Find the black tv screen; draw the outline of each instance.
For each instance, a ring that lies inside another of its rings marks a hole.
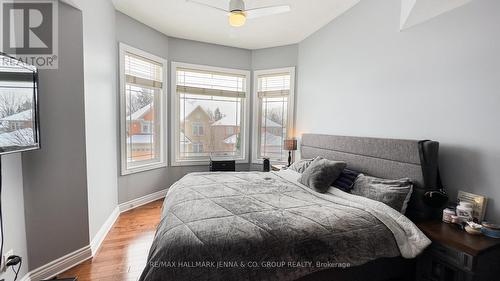
[[[24,63],[0,52],[0,155],[10,153],[32,150],[40,148],[39,135],[38,104],[38,72],[36,67]]]

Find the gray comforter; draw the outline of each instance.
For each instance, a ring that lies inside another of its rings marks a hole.
[[[140,280],[293,280],[319,270],[335,267],[357,266],[378,258],[400,256],[412,258],[425,248],[430,242],[408,219],[391,208],[372,200],[333,190],[328,194],[319,194],[296,182],[296,176],[290,172],[270,173],[251,172],[247,173],[201,173],[189,174],[173,185],[169,190],[164,203],[161,220],[149,254],[148,262]]]

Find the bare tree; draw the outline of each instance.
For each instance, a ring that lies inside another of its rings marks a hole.
[[[205,108],[205,112],[206,111],[208,115],[210,120],[213,122],[219,121],[220,120],[225,117],[225,115],[221,113],[220,109],[218,107],[214,110],[216,111],[213,111],[209,108]]]
[[[129,95],[129,104],[128,108],[129,112],[126,114],[130,114],[135,112],[144,107],[152,104],[154,100],[154,93],[150,91],[142,89],[140,90],[142,91],[133,91],[133,93]]]
[[[282,110],[279,108],[273,108],[267,111],[267,118],[272,121],[282,125],[284,120],[283,121],[283,117]]]
[[[22,96],[10,93],[4,93],[0,94],[0,118],[6,117],[31,108],[32,106],[30,101],[22,98]]]
[[[34,141],[33,136],[33,131],[30,129],[20,129],[22,130],[13,131],[13,132],[1,135],[0,136],[1,137],[6,138],[3,140],[9,143],[13,146],[24,146],[33,144]]]

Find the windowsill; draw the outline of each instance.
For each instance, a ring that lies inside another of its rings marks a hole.
[[[210,164],[210,160],[187,160],[185,161],[173,161],[171,165],[172,166],[176,167],[191,166],[207,166]],[[249,164],[249,163],[248,159],[240,159],[222,158],[217,158],[217,160],[222,160],[220,161],[229,160],[227,161],[235,160],[237,165],[238,164]]]
[[[121,176],[125,176],[143,172],[159,169],[168,167],[166,163],[157,163],[159,164],[154,164],[139,166],[127,169],[122,169],[121,174]]]
[[[273,164],[280,165],[287,165],[288,163],[288,161],[282,161],[270,160],[271,165],[275,165]],[[262,165],[264,160],[265,159],[255,159],[250,163],[254,164],[258,164]]]

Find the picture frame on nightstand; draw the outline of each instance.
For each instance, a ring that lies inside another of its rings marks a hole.
[[[487,197],[481,195],[477,195],[475,194],[462,191],[458,191],[458,201],[461,202],[468,202],[472,204],[473,206],[473,218],[477,219],[479,223],[483,221],[485,216],[487,203]]]

